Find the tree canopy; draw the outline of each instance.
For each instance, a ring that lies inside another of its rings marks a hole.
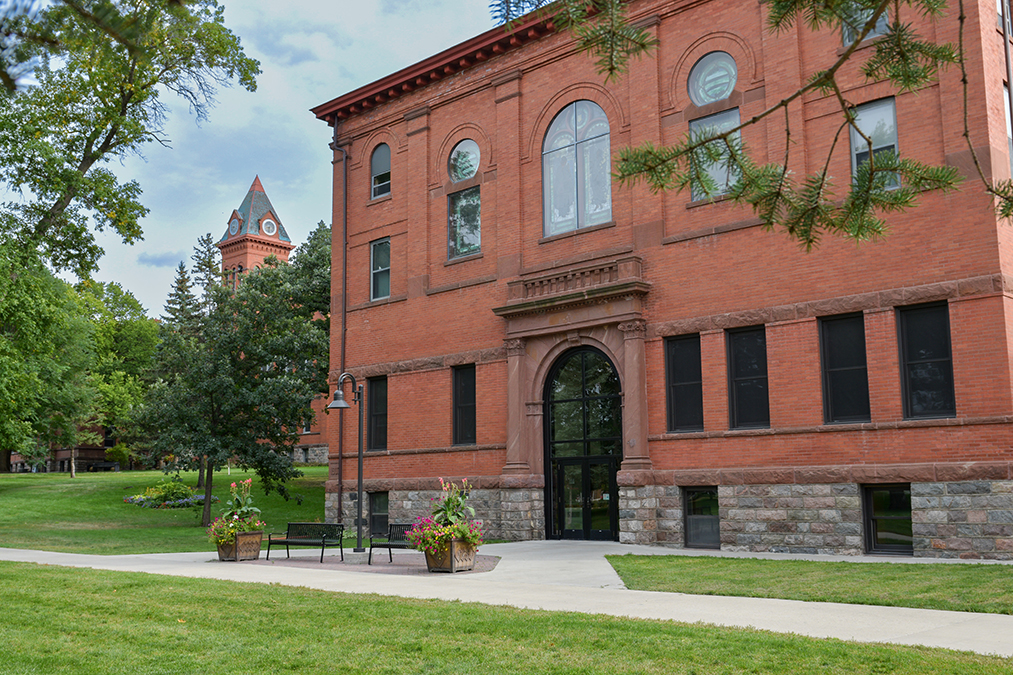
[[[173,308],[162,323],[162,340],[157,358],[161,379],[150,389],[145,415],[157,431],[156,445],[162,452],[174,454],[181,465],[195,466],[206,460],[205,492],[210,497],[214,472],[231,460],[256,471],[265,489],[288,495],[284,482],[300,473],[292,466],[291,449],[304,425],[313,419],[312,401],[326,386],[327,338],[295,298],[298,293],[293,269],[269,257],[264,266],[245,273],[236,289],[212,283],[205,290],[205,301],[184,290],[188,282],[186,270],[181,266],[171,299]],[[210,521],[210,499],[205,500],[204,524]],[[202,245],[196,246],[194,260],[200,265]]]
[[[214,103],[215,88],[236,81],[253,92],[260,64],[244,54],[239,39],[224,26],[223,8],[214,0],[132,2],[123,0],[54,3],[35,13],[26,12],[5,17],[6,51],[18,63],[31,64],[35,84],[18,88],[0,100],[0,179],[19,199],[0,204],[0,235],[36,252],[55,270],[70,270],[85,278],[95,269],[102,253],[92,230],[112,229],[128,244],[142,238],[140,220],[148,211],[140,202],[141,186],[135,181],[121,182],[106,165],[112,160],[140,151],[147,142],[170,143],[163,130],[167,107],[161,96],[167,91],[182,97],[199,120],[205,119]],[[129,40],[115,26],[129,30]]]

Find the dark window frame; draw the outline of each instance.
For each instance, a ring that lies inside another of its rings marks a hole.
[[[476,380],[476,368],[475,364],[453,367],[453,445],[477,445],[477,403]],[[467,380],[470,376],[470,389]]]
[[[386,376],[367,378],[367,396],[368,400],[367,409],[368,422],[367,445],[367,450],[386,450],[388,442],[388,381]]]
[[[666,388],[667,430],[672,433],[704,431],[702,385],[702,359],[700,349],[700,333],[669,337],[665,340]],[[696,378],[676,381],[677,372],[682,372],[686,369],[675,363],[679,346],[695,343],[695,364],[690,364],[696,368]],[[680,388],[684,390],[694,386],[696,390],[690,393],[699,405],[699,420],[695,419],[690,412],[680,411],[677,402],[685,396],[677,396],[676,391]]]
[[[871,409],[868,380],[868,364],[864,325],[864,314],[860,312],[829,316],[819,318],[819,334],[824,420],[824,424],[859,423],[871,421]],[[862,326],[862,356],[863,362],[860,367],[856,365],[832,368],[830,364],[833,360],[829,353],[831,327],[845,322],[859,320]],[[833,402],[835,398],[832,391],[834,384],[833,373],[859,370],[864,372],[865,413],[858,415],[846,415],[834,410]]]
[[[765,332],[765,325],[760,325],[726,330],[726,346],[728,385],[729,429],[754,429],[770,427],[769,389],[769,372],[767,366]],[[735,339],[739,336],[754,332],[760,332],[763,337],[763,374],[749,377],[736,377]],[[765,406],[765,420],[756,423],[740,421],[744,411],[740,410],[740,402],[737,392],[736,383],[748,380],[760,380],[764,380]]]
[[[911,513],[910,508],[906,518],[898,516],[875,515],[872,495],[874,491],[893,490],[907,490],[910,505],[910,493],[911,485],[907,483],[897,483],[895,484],[875,484],[862,486],[862,494],[863,522],[866,552],[878,554],[901,555],[913,555],[913,540],[912,545],[888,544],[876,544],[878,525],[879,521],[911,521]]]
[[[899,342],[899,356],[904,419],[935,419],[956,417],[956,406],[955,387],[952,363],[952,335],[950,329],[948,303],[944,302],[927,303],[896,308],[897,333]],[[948,379],[950,408],[940,411],[932,411],[925,413],[915,412],[913,401],[915,392],[912,391],[909,374],[911,366],[919,363],[945,363],[946,373]],[[942,309],[945,321],[946,345],[946,358],[910,359],[908,335],[909,331],[908,320],[917,313]]]
[[[717,550],[721,549],[720,538],[720,515],[700,514],[691,513],[692,498],[694,494],[713,493],[716,500],[718,491],[717,486],[693,486],[683,488],[684,536],[684,548]],[[691,526],[691,518],[714,520],[717,525],[716,531],[717,537],[716,541],[710,542],[703,542],[691,541],[691,533],[698,529]]]
[[[386,536],[388,531],[389,517],[389,492],[368,492],[369,506],[369,531],[370,535],[377,535]],[[382,495],[385,509],[380,512],[378,503]]]

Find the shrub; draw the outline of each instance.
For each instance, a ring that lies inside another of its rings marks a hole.
[[[193,506],[204,506],[204,496],[195,494],[195,489],[185,485],[180,479],[174,478],[159,483],[146,489],[142,494],[125,497],[123,502],[136,504],[143,507],[152,508],[185,508]],[[212,502],[219,501],[217,497],[212,496]]]
[[[119,462],[121,470],[129,467],[133,455],[124,443],[118,443],[105,451],[105,457],[107,461]]]

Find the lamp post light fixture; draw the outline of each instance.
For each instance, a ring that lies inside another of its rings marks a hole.
[[[328,409],[336,409],[340,410],[352,407],[345,401],[342,386],[346,380],[350,380],[353,388],[353,402],[358,406],[358,471],[357,494],[357,514],[356,521],[357,535],[356,546],[353,550],[358,553],[365,552],[362,541],[362,532],[363,516],[362,512],[363,494],[363,385],[357,383],[353,375],[346,372],[340,375],[338,379],[332,402],[328,405]]]

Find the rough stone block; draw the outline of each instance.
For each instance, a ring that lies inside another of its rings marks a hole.
[[[946,485],[942,483],[911,483],[911,491],[912,497],[919,496],[925,496],[942,495],[946,494]]]
[[[987,481],[967,481],[969,482],[946,483],[945,485],[947,494],[951,495],[962,494],[986,494],[991,492],[991,483]]]
[[[988,512],[988,523],[1013,523],[1013,510],[995,510]]]

